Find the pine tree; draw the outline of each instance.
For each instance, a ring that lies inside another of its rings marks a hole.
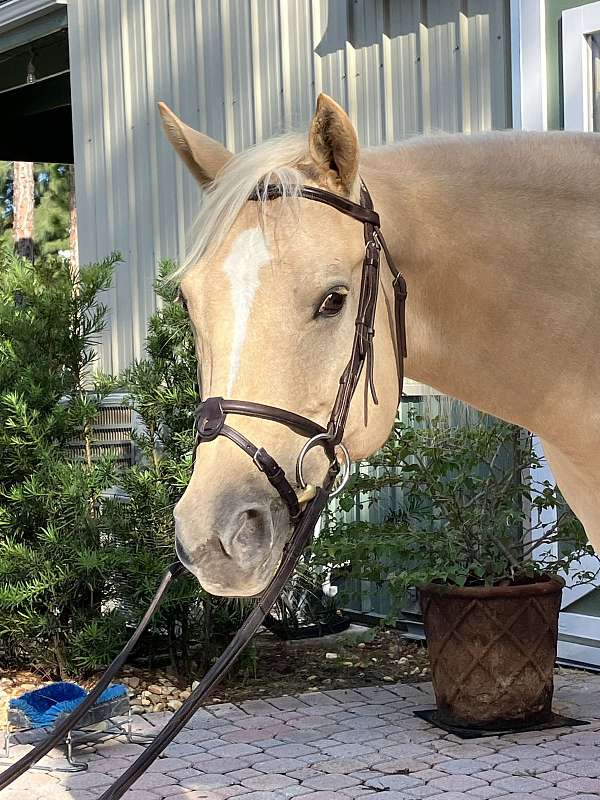
[[[31,260],[34,254],[34,241],[33,237],[35,196],[34,185],[34,166],[32,162],[15,161],[13,165],[13,231],[16,253]]]
[[[57,254],[69,249],[71,172],[69,165],[45,163],[36,164],[36,184],[38,201],[35,210],[35,220],[34,225],[36,250],[43,255]]]
[[[29,220],[30,230],[29,236],[33,239],[34,255],[57,254],[71,249],[76,238],[72,229],[76,215],[73,211],[73,170],[71,165],[48,163],[34,163],[33,168],[33,185],[26,190],[33,193],[30,201],[34,203],[33,214]],[[15,180],[15,162],[0,161],[0,241],[13,241],[16,235],[13,229],[15,222],[14,192]],[[17,183],[22,172],[17,169]]]
[[[104,324],[105,310],[97,295],[110,286],[115,258],[82,269],[79,278],[74,278],[63,259],[39,259],[36,264],[15,255],[6,244],[0,251],[0,645],[5,659],[34,666],[61,678],[78,666],[78,642],[86,641],[86,632],[97,623],[102,602],[109,600],[107,576],[113,573],[113,555],[102,529],[100,513],[105,490],[115,481],[111,460],[92,461],[90,446],[85,449],[89,456],[79,463],[69,456],[68,442],[81,437],[89,446],[94,440],[94,422],[103,398],[111,388],[111,380],[92,376],[90,368],[94,358],[94,341]],[[111,624],[111,614],[102,617],[105,629]],[[98,661],[106,654],[96,654]]]

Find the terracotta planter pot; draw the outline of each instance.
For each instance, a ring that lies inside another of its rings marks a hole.
[[[532,584],[498,587],[453,587],[431,584],[419,590],[431,665],[433,683],[440,721],[471,728],[512,728],[544,722],[551,716],[554,666],[556,657],[559,609],[564,580],[549,578]]]

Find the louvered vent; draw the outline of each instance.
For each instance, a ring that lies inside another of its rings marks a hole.
[[[125,404],[123,395],[112,395],[106,399],[94,426],[92,449],[92,461],[107,456],[113,456],[118,464],[124,466],[132,466],[136,460],[136,447],[132,437],[132,431],[137,427],[137,414]],[[67,446],[69,453],[74,460],[84,460],[86,455],[85,444],[83,438],[70,441]]]

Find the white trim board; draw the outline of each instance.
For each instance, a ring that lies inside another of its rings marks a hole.
[[[512,104],[513,128],[525,130],[547,130],[547,81],[545,28],[546,24],[545,0],[510,0],[511,59],[512,79]]]
[[[600,30],[600,1],[566,10],[562,14],[563,46],[564,124],[565,130],[582,131],[593,131],[592,85],[592,53],[588,35]]]
[[[600,2],[596,2],[562,11],[563,102],[564,110],[564,129],[575,131],[593,131],[592,68],[592,51],[588,35],[600,29]],[[558,661],[600,669],[600,617],[587,614],[578,614],[568,611],[573,603],[593,591],[598,583],[568,587],[563,593],[562,609],[559,620]],[[598,568],[597,561],[591,557],[583,557],[580,568],[593,570]]]
[[[561,613],[559,621],[558,646],[558,661],[567,662],[585,667],[600,668],[600,618],[587,615],[574,614],[567,611]]]

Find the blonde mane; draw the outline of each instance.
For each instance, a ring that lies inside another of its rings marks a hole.
[[[292,133],[281,135],[235,155],[226,165],[210,188],[206,191],[198,214],[190,230],[184,263],[172,276],[179,281],[188,269],[197,263],[201,258],[213,255],[225,238],[250,195],[262,185],[276,183],[282,186],[284,198],[297,196],[297,188],[306,178],[298,166],[307,152],[306,134]],[[259,203],[262,211],[266,197]]]

